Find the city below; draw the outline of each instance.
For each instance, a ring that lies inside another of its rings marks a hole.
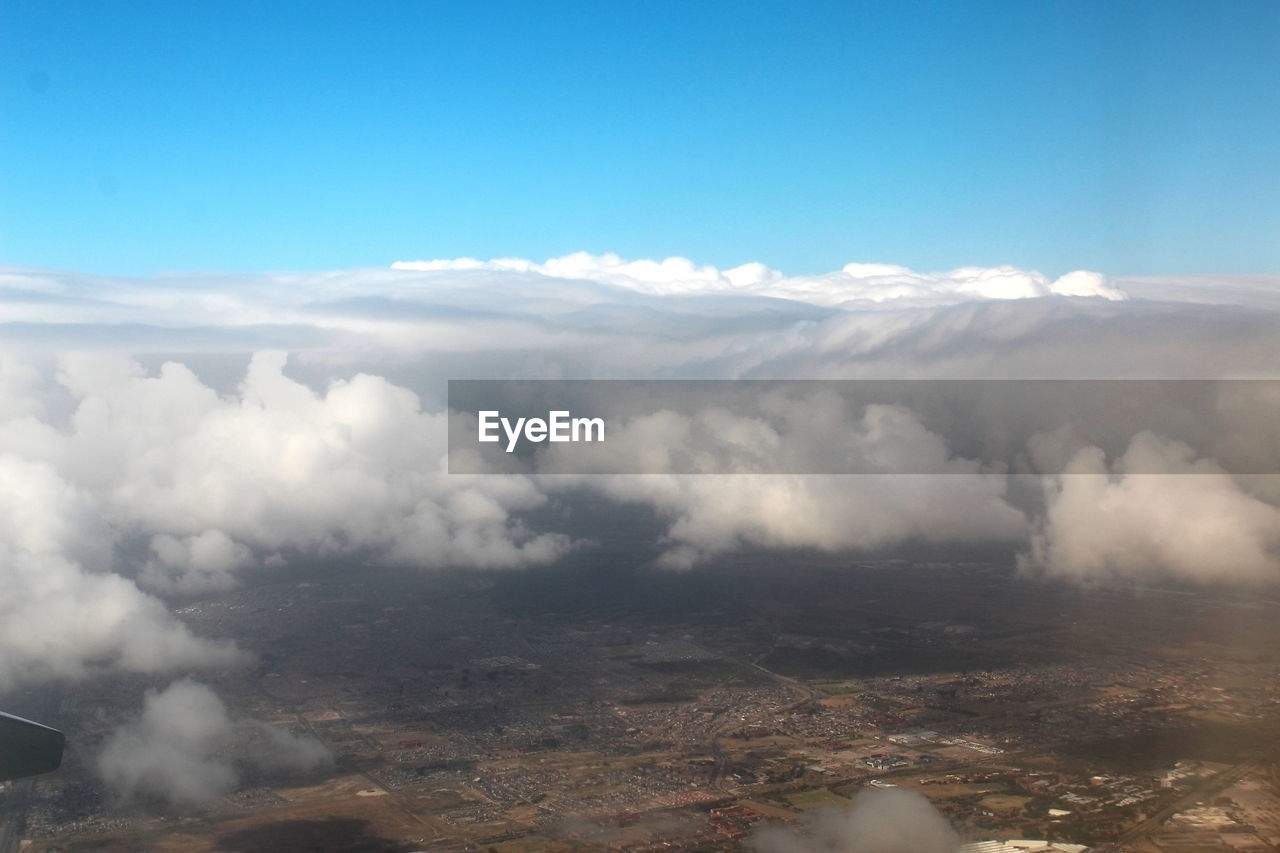
[[[747,847],[762,827],[803,823],[809,812],[848,804],[861,790],[898,788],[921,793],[959,833],[966,853],[1091,850],[1160,853],[1275,850],[1280,842],[1280,801],[1273,761],[1280,725],[1279,604],[1264,597],[1173,589],[1092,590],[1015,576],[1001,561],[863,560],[808,554],[748,555],[697,572],[596,571],[585,565],[522,573],[434,573],[334,566],[299,577],[282,576],[178,608],[179,616],[203,635],[253,639],[255,664],[205,677],[236,715],[320,740],[334,759],[318,770],[242,772],[239,789],[193,810],[142,798],[117,803],[98,780],[95,762],[105,740],[146,689],[168,681],[115,675],[83,684],[13,693],[7,702],[71,734],[64,768],[51,776],[9,784],[1,795],[8,849],[45,853],[80,851],[391,851],[732,850]]]

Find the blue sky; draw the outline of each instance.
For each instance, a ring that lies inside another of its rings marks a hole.
[[[386,264],[398,259],[465,256],[543,258],[580,250],[646,258],[678,254],[725,267],[756,259],[794,274],[825,271],[857,259],[930,269],[1009,263],[1056,274],[1083,266],[1112,274],[1280,272],[1280,3],[758,3],[216,2],[8,2],[0,9],[0,263],[122,274],[175,270],[315,269]]]

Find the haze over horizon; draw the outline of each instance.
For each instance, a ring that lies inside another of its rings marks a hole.
[[[1260,740],[1275,722],[1274,609],[1280,584],[1280,474],[1280,401],[1276,381],[1222,383],[1198,409],[1170,407],[1154,423],[1118,416],[1106,437],[1087,429],[1112,413],[1115,396],[982,426],[944,407],[835,395],[806,380],[1118,380],[1228,380],[1280,379],[1280,3],[1232,2],[725,3],[305,2],[187,4],[15,0],[0,5],[0,678],[0,697],[65,716],[73,767],[48,785],[21,782],[0,799],[0,853],[9,853],[28,814],[50,815],[40,852],[72,825],[85,843],[147,844],[172,830],[174,849],[278,851],[285,833],[342,836],[344,849],[536,852],[535,837],[619,849],[632,824],[735,844],[762,853],[956,853],[961,823],[977,815],[1121,838],[1173,802],[1172,786],[1117,807],[1114,827],[1058,819],[1078,758],[1061,734],[1139,740],[1226,721]],[[799,380],[760,398],[699,397],[685,410],[643,398],[609,424],[609,441],[644,461],[643,475],[534,465],[505,474],[461,473],[449,463],[449,380]],[[841,811],[761,830],[754,821],[788,815],[799,782],[833,796]],[[1206,798],[1267,764],[1236,746],[1206,753],[1224,768]],[[931,774],[941,787],[893,792],[872,774]],[[350,811],[390,826],[387,844],[342,821]],[[1107,776],[1123,803],[1150,781]],[[606,592],[601,612],[553,605]],[[843,803],[835,766],[866,791]]]

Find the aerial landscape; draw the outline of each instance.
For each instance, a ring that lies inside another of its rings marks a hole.
[[[1133,850],[1273,849],[1280,832],[1274,766],[1280,710],[1276,602],[1227,595],[1192,597],[1174,589],[1106,594],[1012,582],[997,564],[878,561],[855,565],[796,556],[789,590],[782,592],[763,566],[719,565],[704,578],[677,577],[666,591],[684,600],[679,612],[664,614],[622,595],[588,595],[558,607],[505,588],[504,577],[335,577],[261,584],[183,610],[183,618],[209,636],[256,636],[273,651],[253,669],[204,679],[238,712],[323,743],[329,760],[241,778],[240,787],[197,815],[151,806],[117,807],[92,771],[91,758],[116,721],[99,712],[162,682],[104,683],[70,697],[33,697],[31,711],[81,734],[64,767],[23,802],[30,850],[349,850],[724,849],[747,841],[759,824],[794,824],[817,807],[839,805],[868,786],[920,792],[970,841],[1011,835]]]
[[[1261,853],[1280,850],[1280,169],[1280,6],[1270,2],[678,3],[86,3],[0,3],[0,729],[0,853]]]

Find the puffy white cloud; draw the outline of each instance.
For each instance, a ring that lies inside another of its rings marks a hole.
[[[108,739],[96,762],[99,775],[118,796],[156,798],[183,808],[197,807],[236,789],[240,778],[233,757],[240,754],[244,763],[264,772],[289,774],[308,773],[330,766],[333,754],[319,741],[253,720],[234,721],[213,689],[185,678],[172,683],[162,691],[147,691],[141,716],[118,727]]]
[[[154,594],[196,595],[223,589],[243,573],[303,554],[367,555],[409,565],[511,568],[556,560],[571,544],[553,530],[532,530],[524,518],[571,478],[469,477],[444,473],[444,378],[930,378],[1003,377],[1066,378],[1280,376],[1280,278],[1110,280],[1082,270],[1057,278],[1003,266],[924,273],[884,264],[852,264],[823,275],[791,276],[757,263],[724,270],[678,258],[650,261],[581,253],[547,261],[440,261],[378,269],[250,275],[174,275],[132,279],[24,269],[0,270],[0,580],[13,592],[0,607],[0,687],[25,679],[77,676],[113,666],[141,672],[233,664],[243,656],[230,646],[202,641],[180,626]],[[975,471],[943,477],[681,477],[585,478],[576,487],[654,507],[669,520],[667,562],[675,566],[738,547],[877,548],[909,537],[1009,539],[1025,535],[1026,521],[1007,499],[1002,479]],[[1099,500],[1138,523],[1137,503],[1209,501],[1239,538],[1226,577],[1274,577],[1269,521],[1277,488],[1208,476],[1153,478],[1148,495],[1134,473],[1096,487],[1081,474],[1055,481],[1047,516],[1027,560],[1077,577],[1140,571],[1159,563],[1188,578],[1208,550],[1141,545],[1088,511]],[[812,430],[811,446],[865,454],[871,472],[903,453],[951,453],[941,438],[882,411],[881,429],[860,417],[839,435],[830,419],[719,422],[737,435],[743,465],[770,453],[770,430]],[[1247,460],[1272,437],[1250,407],[1200,452]],[[635,423],[633,437],[659,453],[694,452],[709,421]]]
[[[64,481],[50,465],[0,454],[0,580],[6,591],[0,602],[0,690],[22,681],[77,678],[102,668],[119,668],[139,672],[158,672],[176,668],[235,666],[246,658],[229,643],[200,640],[172,618],[162,603],[140,591],[132,581],[111,572],[114,532],[99,516],[95,501],[86,492]]]
[[[65,360],[60,380],[79,401],[60,452],[60,463],[100,495],[109,520],[120,526],[150,532],[156,559],[147,577],[159,581],[168,567],[197,585],[252,561],[244,545],[261,552],[375,553],[402,563],[506,568],[558,557],[569,544],[563,537],[529,534],[509,514],[536,507],[545,499],[528,479],[448,477],[444,472],[443,415],[422,413],[416,394],[367,373],[332,382],[322,394],[284,375],[285,355],[268,351],[254,356],[236,395],[221,398],[181,365],[167,362],[155,377],[144,374],[135,363],[73,358]]]
[[[542,470],[573,471],[576,464],[590,469],[599,454],[615,453],[641,460],[647,475],[549,477],[547,488],[584,487],[602,492],[616,500],[651,505],[670,521],[662,564],[683,569],[712,554],[745,547],[810,547],[828,550],[881,548],[915,538],[930,541],[1013,541],[1025,531],[1023,514],[1005,501],[1006,477],[986,472],[979,463],[952,455],[943,437],[928,431],[911,412],[897,406],[873,404],[861,408],[830,393],[775,393],[765,396],[760,407],[747,415],[713,407],[688,415],[665,410],[614,424],[604,445],[549,445]],[[773,471],[823,472],[834,468],[862,473],[843,475],[767,473]],[[913,469],[947,473],[931,476],[901,475]],[[691,473],[738,471],[734,474]]]
[[[159,591],[181,594],[196,594],[226,590],[237,585],[236,571],[254,564],[255,559],[247,547],[233,540],[220,530],[206,530],[199,534],[182,538],[167,534],[156,534],[149,544],[154,556],[147,563],[138,577],[142,585]]]
[[[686,258],[670,257],[660,261],[645,259],[629,261],[611,253],[601,255],[579,252],[540,263],[518,258],[501,258],[484,261],[472,258],[444,259],[425,261],[397,261],[392,264],[392,269],[424,272],[482,270],[522,274],[527,273],[546,277],[597,281],[655,294],[671,294],[718,291],[733,286],[747,287],[781,279],[782,274],[757,263],[746,264],[723,272],[711,265],[698,265]]]
[[[1127,295],[1096,271],[1074,271],[1053,281],[1040,273],[1004,266],[993,268],[966,267],[939,273],[921,273],[904,267],[882,264],[851,263],[834,272],[811,276],[789,276],[755,262],[722,271],[710,265],[700,266],[686,258],[670,257],[661,261],[647,260],[627,261],[614,254],[595,255],[581,252],[539,263],[511,258],[480,261],[472,258],[395,262],[392,269],[423,272],[481,270],[603,282],[645,293],[690,295],[735,292],[799,301],[824,306],[850,306],[907,301],[923,303],[961,301],[968,299],[1022,299],[1055,295],[1124,300]]]
[[[15,407],[7,421],[0,412],[0,581],[8,591],[0,608],[0,688],[24,679],[77,677],[107,666],[148,673],[194,666],[230,666],[245,660],[230,644],[201,641],[171,617],[160,601],[141,591],[129,575],[151,591],[189,595],[227,589],[247,567],[293,554],[370,556],[408,565],[510,568],[554,560],[571,545],[563,534],[530,532],[515,514],[538,507],[546,498],[528,478],[447,476],[444,472],[444,414],[424,414],[414,394],[380,378],[364,374],[331,383],[323,395],[283,375],[284,355],[266,352],[254,358],[237,393],[221,397],[180,364],[168,362],[152,375],[127,358],[65,356],[58,376],[68,413],[62,418],[40,415],[40,406]],[[141,560],[133,559],[126,545],[140,537],[147,547]]]
[[[1134,437],[1126,453],[1109,469],[1102,451],[1093,446],[1077,450],[1064,474],[1046,479],[1047,514],[1021,560],[1022,568],[1091,581],[1171,576],[1199,583],[1236,582],[1273,582],[1280,578],[1280,510],[1247,492],[1210,459],[1197,458],[1191,448],[1144,431]]]
[[[799,829],[769,827],[756,832],[750,845],[759,853],[955,853],[960,847],[960,838],[940,813],[919,793],[898,788],[870,789],[859,792],[848,809],[823,809],[810,815]]]
[[[1005,501],[1006,483],[1000,475],[947,475],[923,477],[892,475],[634,475],[596,478],[591,487],[618,501],[646,504],[655,508],[669,523],[661,566],[686,569],[714,554],[751,547],[780,548],[814,548],[829,551],[887,548],[910,539],[938,542],[1014,541],[1026,526],[1023,515]]]
[[[204,685],[188,680],[175,682],[161,692],[148,691],[141,717],[115,730],[98,758],[98,773],[115,792],[126,798],[140,796],[164,799],[178,806],[196,806],[234,790],[237,779],[229,757],[233,736],[232,724],[225,707],[215,693]]]

